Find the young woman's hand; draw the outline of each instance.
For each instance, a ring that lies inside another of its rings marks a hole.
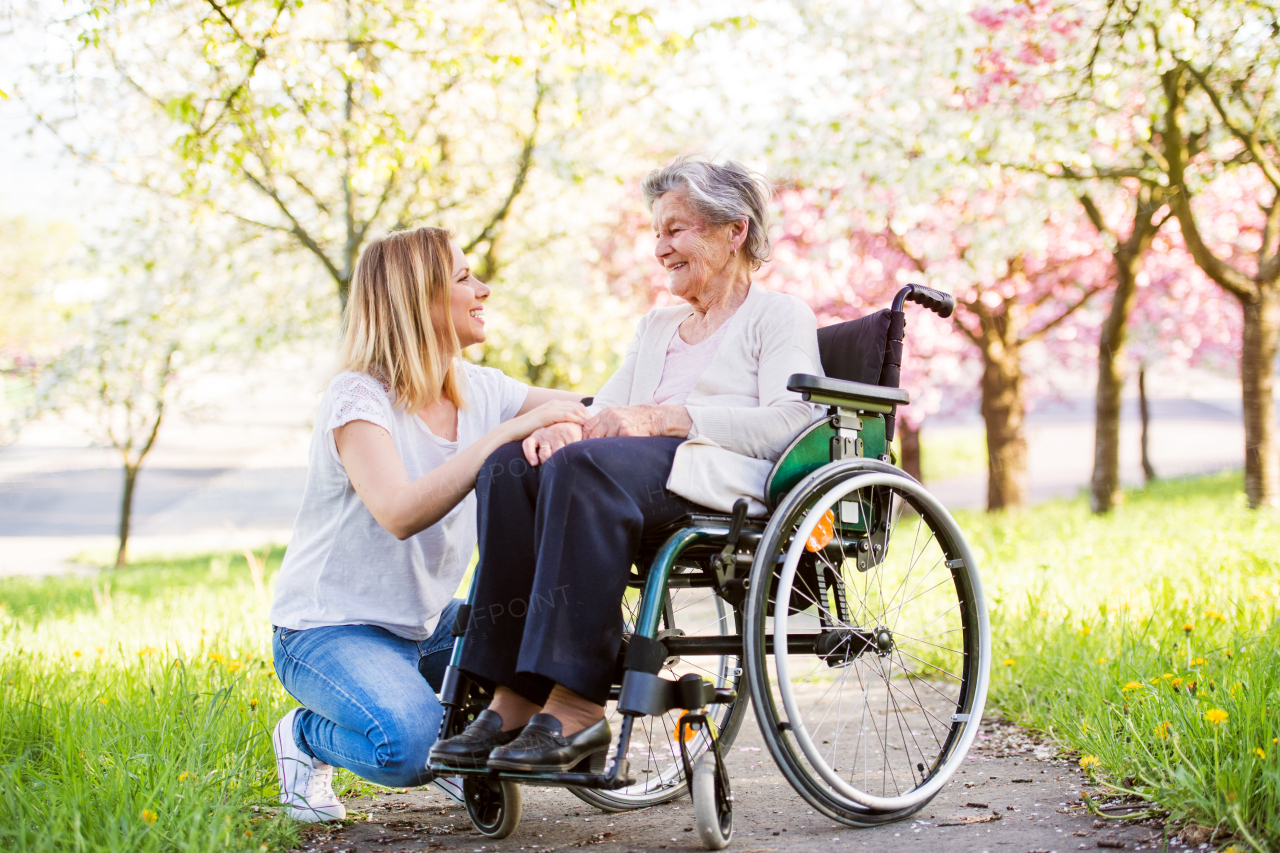
[[[559,423],[578,425],[584,424],[590,417],[588,410],[578,401],[554,400],[538,406],[526,413],[515,418],[509,422],[512,432],[512,440],[522,440],[538,430]]]

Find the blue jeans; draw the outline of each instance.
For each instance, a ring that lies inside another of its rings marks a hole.
[[[427,768],[428,754],[437,737],[443,713],[437,694],[455,641],[451,634],[460,600],[455,599],[444,609],[432,637],[422,641],[406,640],[378,627],[361,625],[337,626],[300,630],[273,628],[274,668],[284,687],[305,708],[295,717],[293,736],[300,750],[325,763],[347,769],[370,782],[389,787],[414,787],[428,783],[433,776]]]

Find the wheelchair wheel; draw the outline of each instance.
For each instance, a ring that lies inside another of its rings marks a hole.
[[[475,828],[485,836],[500,840],[510,835],[519,824],[522,813],[522,793],[519,784],[494,780],[485,777],[467,775],[463,782],[465,802],[468,814]]]
[[[725,848],[732,839],[733,827],[732,802],[721,784],[717,774],[714,755],[705,752],[694,765],[692,791],[696,826],[703,844],[707,849],[718,850]]]
[[[854,459],[824,466],[801,482],[782,502],[763,535],[753,563],[745,629],[746,673],[762,734],[783,775],[810,804],[833,819],[853,825],[874,825],[907,817],[928,803],[960,766],[977,733],[987,691],[990,661],[989,624],[976,562],[962,534],[947,510],[915,480]],[[816,589],[797,573],[805,562]],[[793,602],[791,607],[769,607],[773,600]]]
[[[580,788],[569,788],[580,799],[606,811],[623,811],[650,807],[677,799],[687,793],[677,731],[681,712],[677,710],[661,716],[638,718],[635,723],[628,756],[636,783],[626,788],[610,791]],[[661,622],[660,637],[669,632],[687,635],[732,635],[740,632],[741,613],[730,606],[711,589],[674,587],[668,590]],[[707,713],[708,720],[714,727],[723,750],[730,746],[741,724],[747,703],[742,676],[742,664],[737,656],[717,656],[668,658],[665,677],[678,677],[687,673],[697,673],[721,688],[733,689],[739,693],[736,702],[711,706]],[[640,609],[639,591],[629,590],[623,602],[624,636],[629,637]],[[691,763],[707,751],[709,744],[701,730],[690,729],[691,736],[686,744]],[[612,700],[607,709],[611,730],[617,732],[623,719]]]

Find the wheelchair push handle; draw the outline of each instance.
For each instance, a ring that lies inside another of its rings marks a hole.
[[[905,301],[910,301],[918,303],[944,318],[950,317],[954,311],[956,303],[953,295],[917,284],[907,284],[895,297],[892,304],[892,311],[901,313]]]

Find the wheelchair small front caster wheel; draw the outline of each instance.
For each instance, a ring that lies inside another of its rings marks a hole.
[[[520,822],[522,811],[522,794],[520,786],[514,782],[499,781],[477,776],[465,776],[463,784],[465,803],[469,817],[476,829],[485,836],[496,839],[506,838],[514,831]]]
[[[696,826],[700,837],[706,849],[717,850],[725,848],[730,842],[733,832],[732,804],[727,787],[721,784],[717,771],[715,756],[705,752],[696,762],[693,770],[691,790]]]

